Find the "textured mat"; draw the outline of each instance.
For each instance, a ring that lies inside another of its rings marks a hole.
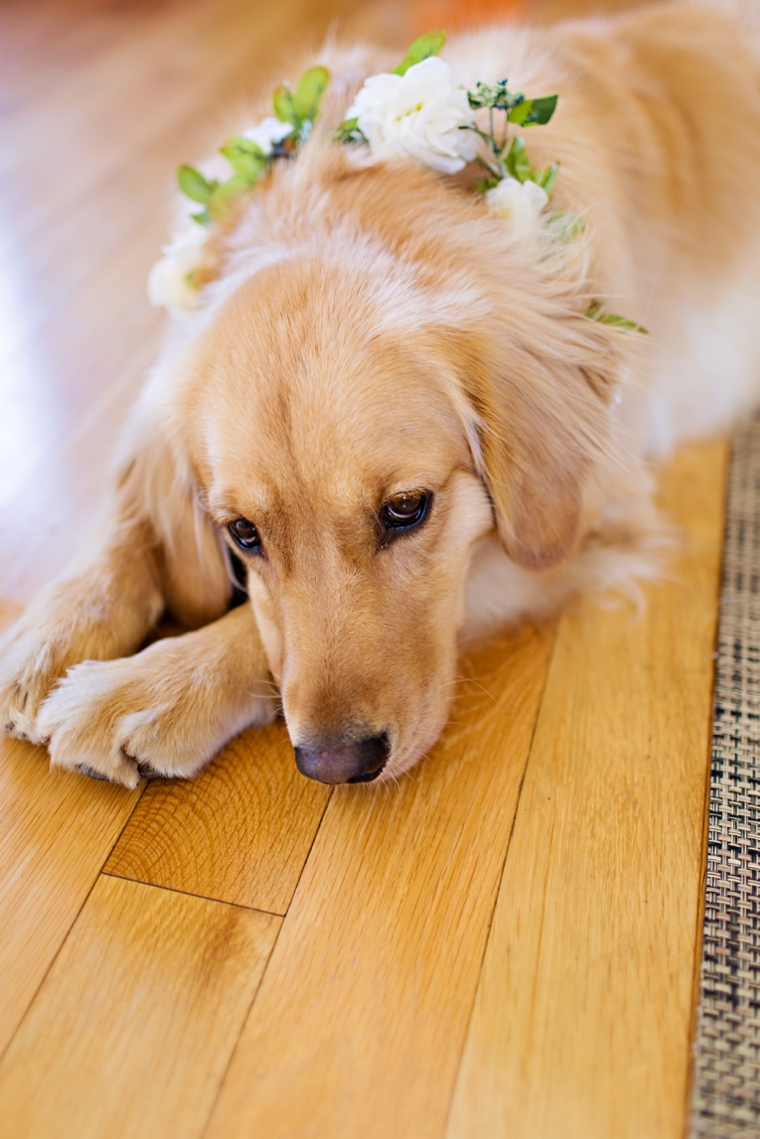
[[[690,1135],[718,1139],[740,1136],[760,1136],[760,912],[758,908],[758,875],[760,871],[760,417],[734,437],[729,478],[714,705],[706,890],[698,1018],[695,1043]]]

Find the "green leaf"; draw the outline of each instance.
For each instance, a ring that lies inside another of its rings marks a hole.
[[[399,66],[394,69],[392,73],[403,76],[413,66],[430,57],[438,54],[446,42],[446,33],[440,29],[425,34],[417,39],[410,47]]]
[[[299,122],[306,121],[313,122],[317,115],[320,103],[329,83],[330,73],[326,67],[319,65],[309,69],[301,76],[292,99],[293,110]]]
[[[178,170],[177,180],[180,191],[187,197],[203,205],[208,205],[217,185],[216,181],[208,181],[201,172],[189,165],[181,165]]]
[[[275,91],[273,97],[273,107],[275,115],[281,122],[289,123],[296,127],[300,124],[294,108],[292,92],[286,84],[281,84]]]
[[[225,216],[232,200],[251,189],[255,183],[256,179],[243,174],[236,174],[226,182],[217,186],[209,204],[209,209],[212,219],[219,220]]]
[[[197,223],[204,226],[210,225],[213,220],[209,209],[207,208],[202,211],[191,215],[192,219]]]
[[[504,160],[508,173],[522,184],[531,179],[533,172],[525,147],[524,142],[521,136],[515,136],[511,141]]]
[[[524,100],[510,109],[508,115],[508,120],[520,126],[537,125],[544,125],[549,122],[555,111],[558,99],[558,95]]]
[[[367,138],[358,127],[358,119],[355,117],[344,121],[337,127],[334,138],[336,142],[345,143],[367,143]]]
[[[552,165],[544,167],[534,173],[534,181],[545,190],[547,194],[550,194],[555,184],[559,167],[559,163],[553,163]]]
[[[227,140],[220,149],[220,153],[226,157],[237,173],[249,177],[256,181],[267,168],[268,164],[268,159],[259,145],[243,136],[236,136]]]
[[[603,312],[603,308],[601,302],[597,301],[592,301],[588,308],[586,313],[587,317],[600,323],[621,329],[633,331],[648,335],[648,330],[642,326],[635,322],[618,314],[608,313]]]
[[[629,319],[617,314],[608,313],[596,318],[598,322],[623,329],[626,329],[638,332],[642,334],[648,335],[648,330],[639,324]]]
[[[499,179],[492,177],[485,177],[477,182],[474,188],[476,193],[484,194],[495,187],[499,184]]]
[[[585,231],[585,222],[582,216],[567,212],[561,212],[549,216],[546,223],[555,242],[567,243]]]

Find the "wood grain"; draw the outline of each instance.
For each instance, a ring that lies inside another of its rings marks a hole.
[[[551,631],[525,629],[466,662],[466,675],[479,681],[463,685],[449,731],[424,764],[396,789],[338,788],[333,795],[210,1124],[208,1139],[257,1136],[275,1139],[307,1136],[423,1139],[441,1134],[453,1086],[552,641]]]
[[[280,918],[103,876],[98,882],[0,1067],[0,1134],[6,1139],[130,1139],[189,1139],[199,1136],[279,929]]]
[[[109,873],[283,915],[288,908],[329,797],[329,787],[305,779],[296,769],[293,750],[283,724],[250,731],[231,743],[203,773],[191,782],[152,781],[105,868]]]
[[[664,502],[685,531],[687,546],[676,567],[677,579],[649,592],[647,613],[641,621],[586,604],[562,622],[520,801],[447,1136],[456,1139],[679,1139],[683,1132],[695,946],[703,860],[703,818],[708,767],[716,605],[720,566],[725,447],[720,444],[686,448],[663,476]]]
[[[45,750],[0,735],[0,1056],[4,1052],[86,898],[97,875],[143,789],[133,792],[60,772],[51,775]],[[20,607],[0,603],[0,632],[20,614]]]
[[[0,1054],[6,1047],[76,917],[142,790],[131,791],[60,772],[50,773],[46,751],[0,735]]]

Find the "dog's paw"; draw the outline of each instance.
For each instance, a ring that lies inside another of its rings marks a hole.
[[[63,645],[53,637],[47,639],[40,635],[42,630],[34,627],[34,623],[23,617],[0,641],[0,728],[9,735],[36,743],[44,742],[37,728],[37,714],[43,701],[66,670],[69,659],[68,646]]]
[[[207,675],[190,654],[182,654],[182,638],[160,641],[136,656],[105,662],[86,661],[71,669],[42,705],[37,720],[37,733],[48,741],[52,766],[135,787],[141,776],[188,777],[197,773],[239,729],[253,722],[262,722],[272,714],[267,698],[254,698],[255,710],[235,708],[221,676]]]
[[[150,700],[128,683],[128,659],[108,662],[87,661],[72,667],[43,703],[38,714],[36,729],[39,737],[48,743],[52,766],[79,772],[89,777],[120,783],[133,789],[138,783],[140,757],[131,752],[131,728],[136,718],[150,714]]]

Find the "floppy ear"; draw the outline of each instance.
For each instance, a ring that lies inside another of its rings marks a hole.
[[[592,465],[605,448],[608,432],[608,403],[617,380],[622,334],[573,313],[563,318],[533,322],[533,336],[511,336],[509,346],[498,361],[492,348],[470,344],[463,379],[465,393],[475,414],[474,425],[478,435],[480,472],[492,498],[499,537],[511,560],[526,568],[541,570],[557,565],[571,552],[580,531],[584,482]]]
[[[148,434],[117,469],[117,498],[121,516],[126,521],[140,520],[148,523],[155,540],[153,555],[161,589],[168,609],[187,628],[197,628],[223,615],[229,607],[232,594],[232,586],[221,545],[208,517],[197,500],[198,489],[190,467],[179,459],[167,438],[154,430]],[[133,423],[132,437],[138,434]]]

